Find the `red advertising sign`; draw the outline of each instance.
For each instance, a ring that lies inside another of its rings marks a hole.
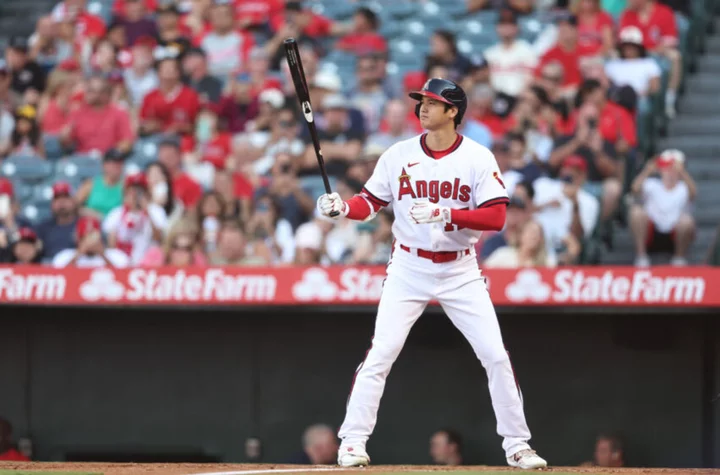
[[[311,267],[254,268],[210,267],[206,268],[58,269],[35,266],[0,266],[0,304],[79,305],[247,305],[376,304],[380,298],[385,272],[385,267]],[[574,267],[554,269],[487,270],[482,273],[487,277],[492,299],[496,305],[529,306],[547,305],[564,306],[720,306],[720,292],[710,292],[709,283],[720,280],[720,269],[705,267],[670,268],[662,267],[647,269],[627,267]]]

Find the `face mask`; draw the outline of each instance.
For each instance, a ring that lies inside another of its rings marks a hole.
[[[216,248],[219,227],[220,225],[219,221],[216,217],[212,216],[206,216],[203,221],[203,228],[205,240],[205,246],[206,252],[213,252]]]
[[[167,200],[168,194],[168,185],[164,182],[160,182],[153,186],[152,191],[152,197],[155,202],[165,204]]]
[[[0,195],[0,219],[6,218],[9,215],[10,211],[10,199],[8,195],[2,194],[4,195]]]
[[[213,132],[213,127],[212,118],[205,116],[203,116],[198,119],[195,132],[195,136],[198,141],[202,143],[206,143],[212,138]]]

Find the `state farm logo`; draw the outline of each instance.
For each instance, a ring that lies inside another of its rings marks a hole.
[[[327,302],[331,301],[352,302],[377,302],[380,297],[385,274],[374,273],[371,269],[350,267],[342,270],[336,280],[332,279],[327,270],[320,268],[310,268],[303,273],[301,279],[292,286],[293,298],[303,302],[316,301]]]
[[[505,288],[505,296],[512,302],[563,303],[597,304],[608,303],[612,304],[635,303],[657,304],[672,303],[701,303],[705,295],[706,283],[703,277],[664,275],[654,275],[652,271],[644,270],[633,270],[629,274],[625,271],[618,275],[612,269],[600,272],[596,270],[564,269],[557,271],[551,283],[545,282],[540,272],[533,269],[523,269],[517,273],[515,280]]]
[[[121,270],[117,274],[109,269],[95,269],[90,275],[89,279],[80,286],[79,293],[84,300],[92,302],[101,301],[115,301],[122,300],[136,302],[268,302],[275,300],[277,286],[276,276],[261,274],[228,274],[222,269],[208,269],[201,272],[190,272],[180,269],[174,271],[137,268],[125,273]]]
[[[67,286],[67,281],[64,275],[57,275],[38,273],[25,274],[17,273],[11,267],[0,269],[0,300],[7,302],[18,302],[31,303],[35,301],[60,301],[65,298]]]
[[[528,300],[535,302],[542,302],[547,301],[552,289],[542,279],[542,275],[537,271],[529,268],[519,271],[514,282],[507,286],[505,293],[508,299],[514,302],[520,302]]]
[[[293,285],[293,296],[300,301],[308,301],[315,300],[328,301],[334,299],[337,293],[337,286],[329,280],[327,272],[322,269],[316,268],[312,268],[304,272],[302,279]]]
[[[117,301],[124,295],[125,287],[116,280],[114,272],[108,269],[97,269],[92,272],[88,281],[84,282],[80,287],[79,291],[82,298],[89,301],[97,301],[103,299],[111,301]]]

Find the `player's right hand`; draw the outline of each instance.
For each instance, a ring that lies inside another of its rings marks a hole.
[[[344,202],[337,192],[329,194],[324,194],[319,197],[317,201],[317,207],[321,214],[328,217],[337,218],[345,216],[347,214],[345,202]]]

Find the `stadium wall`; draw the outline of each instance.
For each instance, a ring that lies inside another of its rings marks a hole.
[[[373,328],[373,308],[208,310],[103,308],[28,308],[4,306],[0,323],[0,412],[13,422],[17,436],[31,436],[39,460],[97,457],[121,458],[121,454],[201,455],[210,460],[245,461],[244,447],[247,437],[257,437],[263,442],[263,461],[284,462],[300,450],[300,435],[306,426],[319,422],[339,425],[354,370],[365,353]],[[712,312],[697,309],[684,311],[577,311],[558,307],[535,311],[517,308],[501,309],[501,322],[523,392],[535,447],[555,465],[576,465],[590,458],[596,433],[616,430],[626,439],[628,463],[635,466],[710,467],[720,458],[716,435],[720,420],[714,397],[720,364],[720,339]],[[438,309],[430,309],[413,330],[387,384],[376,433],[368,447],[375,463],[428,463],[428,441],[432,431],[445,426],[456,428],[466,437],[468,463],[503,464],[483,370],[469,347]]]

